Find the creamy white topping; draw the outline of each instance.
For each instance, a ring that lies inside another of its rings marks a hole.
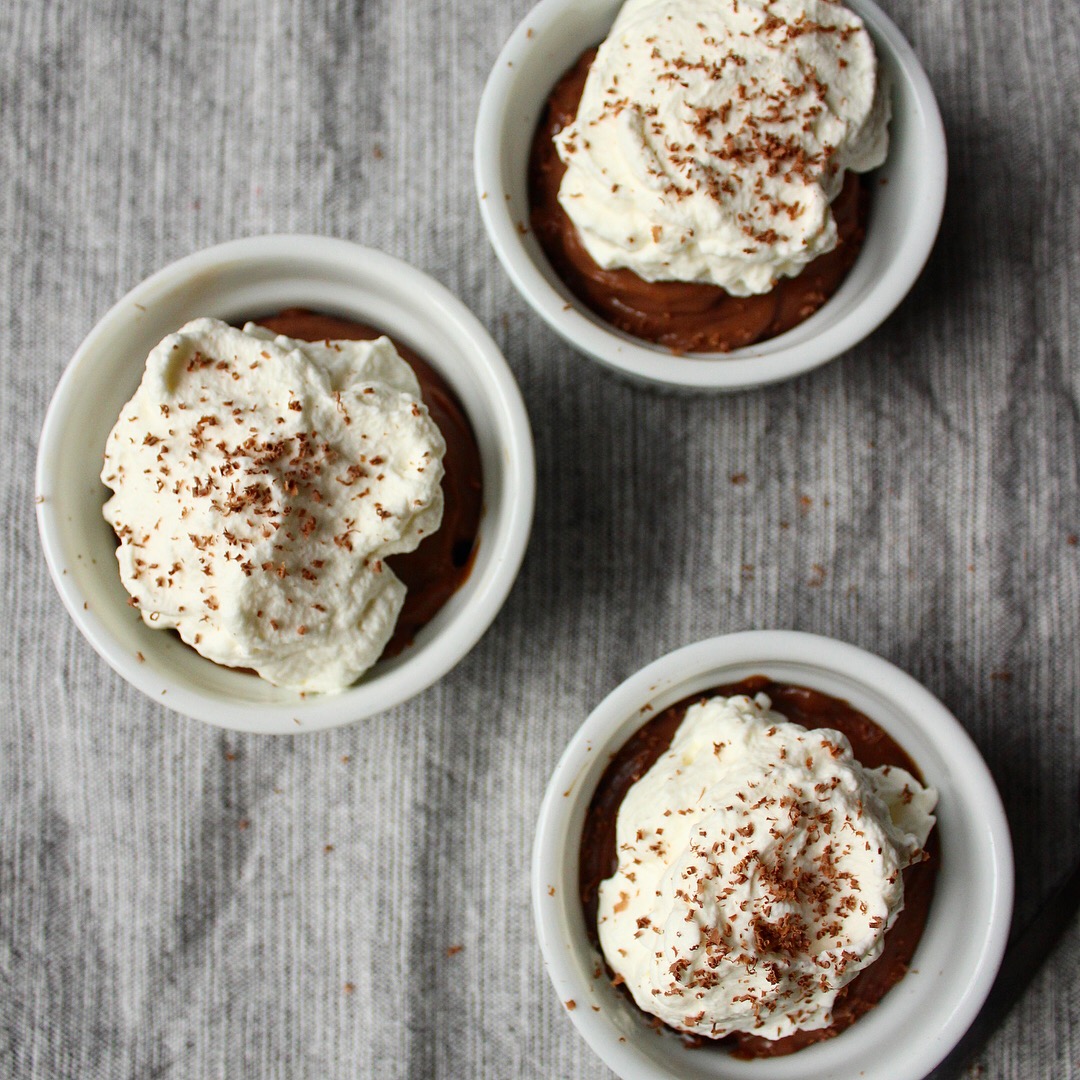
[[[576,227],[590,256],[603,268],[628,268],[646,280],[713,283],[738,296],[767,292],[780,277],[797,275],[811,260],[837,246],[837,228],[829,205],[841,188],[844,170],[868,171],[885,161],[890,107],[871,39],[858,16],[832,0],[627,0],[591,67],[575,121],[555,137],[558,153],[567,166],[558,199]]]
[[[900,768],[865,769],[854,759],[847,737],[834,730],[807,730],[772,711],[766,695],[716,698],[690,706],[669,748],[628,792],[617,814],[618,869],[599,888],[598,930],[605,957],[641,1007],[676,1029],[714,1038],[741,1031],[772,1039],[829,1025],[836,992],[880,954],[886,933],[903,906],[902,868],[919,859],[933,823],[937,794]]]
[[[249,324],[241,331],[215,319],[201,318],[168,336],[150,353],[139,389],[123,410],[107,442],[102,479],[114,492],[103,511],[121,541],[116,553],[123,583],[148,626],[176,629],[185,642],[219,664],[251,668],[273,683],[302,690],[334,691],[346,687],[377,660],[392,635],[406,590],[383,559],[413,549],[441,524],[444,439],[423,405],[416,376],[385,336],[374,341],[301,342]]]

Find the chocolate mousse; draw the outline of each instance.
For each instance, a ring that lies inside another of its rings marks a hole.
[[[838,234],[836,247],[812,260],[796,277],[781,277],[768,292],[738,297],[716,285],[682,281],[647,281],[630,269],[603,269],[589,254],[577,229],[557,198],[566,170],[553,138],[574,120],[597,49],[589,48],[559,80],[550,95],[532,143],[529,164],[530,223],[535,234],[558,276],[578,299],[607,322],[633,336],[664,346],[675,354],[694,352],[726,352],[777,336],[805,321],[835,293],[855,262],[864,241],[869,210],[869,186],[861,175],[848,171],[832,207]]]
[[[444,497],[442,525],[413,551],[389,557],[386,561],[408,589],[392,638],[381,655],[383,659],[394,657],[409,645],[467,579],[473,563],[482,504],[482,483],[479,450],[470,422],[452,388],[435,369],[401,341],[394,340],[395,348],[415,372],[421,387],[422,398],[446,443],[442,488]],[[341,340],[373,340],[383,335],[383,331],[362,323],[302,308],[291,308],[253,321],[278,334],[306,341]]]
[[[775,714],[810,731],[826,728],[843,733],[858,763],[867,770],[904,770],[918,781],[919,771],[907,753],[876,723],[843,700],[803,687],[775,683],[765,676],[755,676],[735,684],[719,687],[676,703],[644,724],[615,755],[600,779],[586,814],[580,851],[579,886],[587,931],[595,947],[601,947],[598,931],[601,885],[614,876],[621,859],[616,836],[617,818],[629,792],[668,751],[689,710],[712,699],[767,696]],[[677,1028],[689,1045],[720,1047],[737,1057],[752,1058],[789,1054],[810,1044],[833,1037],[874,1007],[908,970],[928,916],[940,856],[936,833],[932,831],[923,849],[903,871],[902,909],[885,933],[881,954],[838,991],[831,1007],[831,1023],[770,1040],[743,1029],[719,1038],[708,1038]],[[777,927],[795,930],[795,915],[772,922],[761,924],[755,938],[762,951],[756,962],[767,967],[779,956],[790,956],[793,949],[807,945],[803,926],[782,942]],[[789,899],[808,882],[806,878],[792,883],[772,882],[779,890],[773,895]],[[631,999],[623,980],[608,956],[608,977]],[[682,873],[682,880],[698,881],[699,869],[691,866]],[[637,920],[638,927],[658,933],[647,916]],[[667,1025],[643,1011],[642,1017],[661,1029]],[[630,899],[624,891],[614,910],[627,907]],[[906,785],[899,796],[903,803],[912,798]],[[753,834],[753,827],[748,824],[737,838]],[[816,937],[840,932],[827,926]],[[661,820],[678,822],[669,809]],[[740,795],[757,786],[748,779]],[[826,741],[827,750],[839,756],[839,749]],[[781,802],[795,815],[791,798]],[[684,989],[677,981],[666,994]],[[762,866],[756,872],[767,878],[769,868]],[[711,942],[714,931],[706,929],[705,940]],[[758,785],[754,799],[766,789]],[[856,893],[854,899],[868,898],[867,894]],[[688,961],[677,960],[672,969]],[[845,826],[836,833],[852,832]],[[715,971],[717,960],[707,966]],[[652,835],[645,829],[645,842]],[[667,940],[646,937],[651,942]],[[690,812],[676,809],[676,815]],[[718,755],[724,744],[716,745]]]
[[[117,561],[129,602],[150,628],[176,632],[185,643],[216,664],[255,673],[275,685],[303,692],[338,692],[349,686],[382,657],[400,652],[469,575],[481,509],[481,475],[477,444],[461,405],[437,372],[412,352],[407,359],[376,329],[296,308],[238,327],[208,316],[192,320],[160,341],[147,357],[142,379],[107,439],[101,479],[113,493],[102,509],[118,538]]]

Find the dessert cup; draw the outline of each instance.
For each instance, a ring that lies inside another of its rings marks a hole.
[[[877,328],[900,303],[920,273],[936,238],[944,205],[947,161],[943,126],[929,81],[899,30],[871,0],[852,0],[846,5],[863,18],[873,38],[883,73],[893,89],[888,160],[869,177],[873,190],[865,243],[855,264],[835,294],[815,314],[784,334],[728,353],[673,355],[670,351],[617,330],[589,310],[558,277],[529,228],[528,163],[532,136],[553,86],[585,48],[604,39],[621,5],[620,0],[542,0],[516,28],[493,67],[481,100],[474,140],[474,171],[482,216],[492,245],[519,293],[555,331],[581,352],[634,381],[657,388],[688,391],[733,391],[778,382],[811,370],[851,348]]]
[[[42,431],[37,465],[38,523],[47,563],[66,607],[89,642],[117,672],[156,701],[189,716],[231,729],[270,733],[300,732],[339,726],[400,704],[438,680],[471,649],[496,616],[514,581],[527,544],[534,504],[534,460],[530,427],[517,385],[500,351],[474,316],[439,283],[395,258],[340,240],[309,236],[265,236],[224,243],[173,263],[137,286],[103,317],[72,358],[53,397]],[[107,435],[141,379],[147,354],[166,335],[201,314],[234,321],[299,305],[376,325],[426,358],[452,386],[471,421],[480,449],[484,504],[472,568],[463,585],[402,653],[373,667],[359,681],[340,693],[303,695],[205,659],[174,635],[146,627],[129,601],[118,572],[113,531],[101,514],[109,493],[98,477]]]
[[[1005,948],[1011,915],[1013,890],[1012,854],[1007,821],[991,776],[969,736],[944,706],[916,681],[886,661],[853,646],[815,635],[783,631],[756,631],[720,636],[673,652],[631,676],[596,708],[566,748],[551,780],[541,808],[533,853],[531,886],[537,930],[548,974],[571,1020],[604,1062],[626,1080],[659,1080],[680,1077],[720,1080],[793,1080],[810,1076],[824,1080],[919,1080],[941,1061],[960,1039],[988,994]],[[643,1015],[603,974],[602,960],[587,938],[578,885],[578,861],[584,816],[599,779],[614,752],[651,717],[689,695],[759,674],[845,699],[887,731],[916,761],[927,783],[938,790],[937,826],[942,856],[928,919],[909,972],[878,1004],[839,1035],[782,1057],[738,1060],[719,1047],[688,1048],[675,1032],[654,1030]]]

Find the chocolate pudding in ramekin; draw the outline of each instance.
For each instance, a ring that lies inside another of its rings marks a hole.
[[[887,158],[872,174],[858,172],[871,161],[849,162],[858,182],[833,177],[824,184],[848,241],[825,252],[817,228],[825,219],[820,197],[805,211],[802,198],[768,192],[780,216],[771,224],[758,211],[725,226],[746,238],[737,280],[728,280],[733,319],[701,338],[700,316],[710,314],[724,267],[708,267],[692,241],[683,245],[679,206],[706,205],[712,180],[717,191],[737,181],[697,166],[704,196],[695,195],[690,182],[668,178],[692,194],[674,199],[671,220],[623,209],[633,191],[624,177],[603,174],[611,139],[579,132],[574,153],[588,175],[597,212],[574,236],[559,227],[556,213],[533,222],[529,166],[557,84],[581,62],[583,53],[609,38],[622,5],[614,0],[542,0],[519,24],[493,67],[481,103],[475,135],[475,171],[480,210],[493,247],[517,289],[538,314],[576,350],[639,383],[662,389],[731,391],[778,382],[814,368],[852,347],[881,323],[909,291],[934,242],[944,203],[946,160],[943,128],[929,82],[902,35],[871,0],[851,0],[847,5],[869,30],[890,109]],[[747,116],[719,101],[703,103],[700,115],[684,113],[690,135],[671,139],[676,154],[700,155],[703,143],[691,129],[695,123],[719,136],[725,123],[745,126]],[[756,147],[746,129],[729,149],[723,136],[718,157],[748,158],[750,187],[757,185],[755,170],[768,172],[768,154],[786,151],[763,131]],[[801,269],[833,288],[838,262],[851,265],[827,300],[817,285],[777,306],[805,253],[825,260]],[[834,34],[813,32],[777,8],[788,29],[769,23],[764,37],[830,40]],[[677,79],[694,57],[673,52],[659,38],[655,46],[672,69],[655,73]],[[534,174],[533,194],[563,187],[556,173],[565,163],[555,154],[545,175]],[[647,256],[645,266],[617,268],[608,258],[617,247]],[[690,271],[689,281],[661,281],[665,258]],[[654,284],[664,294],[651,311],[641,309],[640,289]],[[815,83],[809,71],[791,86],[838,86],[821,68]],[[809,247],[800,255],[792,236],[813,220]],[[784,265],[772,265],[757,257],[770,246]],[[763,275],[767,286],[775,275],[781,292],[759,293]],[[579,192],[566,192],[560,210],[572,207]],[[597,273],[581,257],[583,251],[601,269]],[[787,171],[800,168],[797,149]],[[635,115],[648,121],[648,104]],[[580,269],[568,269],[567,251]],[[696,237],[719,235],[718,227]],[[561,91],[572,90],[573,74]],[[855,256],[860,228],[865,234]],[[824,15],[808,20],[825,25]]]
[[[344,241],[312,236],[270,236],[234,241],[188,256],[138,285],[101,319],[73,358],[57,390],[42,432],[38,477],[40,532],[53,579],[76,624],[115,670],[159,704],[215,725],[259,733],[300,733],[351,723],[405,702],[445,675],[479,640],[506,599],[525,551],[534,502],[534,461],[528,421],[515,381],[498,348],[472,314],[440,284],[397,259]],[[198,396],[167,416],[163,433],[148,425],[139,441],[154,451],[151,488],[173,491],[192,521],[204,510],[196,501],[218,502],[223,518],[244,515],[244,529],[195,529],[193,567],[176,568],[133,550],[131,568],[165,590],[184,573],[208,620],[192,634],[225,636],[211,617],[226,608],[219,590],[244,578],[240,620],[251,638],[297,646],[321,635],[323,659],[348,652],[358,594],[343,587],[330,604],[312,591],[353,558],[382,589],[380,631],[365,638],[371,662],[359,679],[331,692],[276,684],[201,654],[185,642],[145,623],[117,573],[116,534],[101,512],[110,495],[100,481],[102,448],[148,372],[147,359],[167,338],[184,352],[183,368],[243,390],[204,410]],[[429,467],[453,443],[454,401],[475,437],[480,474],[465,466],[461,524],[479,514],[472,540],[454,524],[440,539],[435,524],[443,507],[443,465]],[[327,339],[314,325],[306,343],[298,320],[286,324],[298,337],[284,338],[254,322],[299,309],[386,333],[378,340]],[[433,382],[422,388],[397,347],[421,358],[452,392],[437,424],[440,393]],[[398,576],[409,575],[424,603],[397,627],[388,620],[404,589]],[[326,553],[295,561],[304,540],[330,528],[319,512],[330,503],[343,517],[324,538]],[[408,564],[429,539],[440,550],[442,570],[433,574]],[[174,335],[190,323],[222,346],[213,355]],[[196,453],[207,466],[184,478],[171,457]],[[257,400],[247,400],[261,385],[273,393],[268,432]],[[341,643],[316,620],[337,611],[343,620]],[[341,449],[344,429],[379,446]],[[284,501],[266,489],[279,471]],[[393,431],[410,435],[404,452]],[[386,546],[372,556],[371,538]]]
[[[552,775],[540,811],[532,861],[532,904],[545,965],[564,1013],[607,1065],[627,1080],[792,1080],[803,1077],[921,1080],[958,1041],[988,993],[1005,946],[1012,904],[1012,865],[1007,823],[991,776],[962,727],[928,691],[887,661],[833,639],[787,631],[753,631],[717,637],[679,649],[636,672],[607,696],[574,735]],[[824,978],[827,997],[812,996]]]

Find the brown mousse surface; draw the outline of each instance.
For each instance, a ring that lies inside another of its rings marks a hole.
[[[472,566],[482,506],[481,462],[475,435],[461,404],[444,378],[404,343],[394,339],[395,348],[414,370],[420,383],[423,400],[446,442],[443,479],[444,509],[441,527],[423,540],[415,551],[393,556],[386,561],[409,590],[391,639],[381,657],[392,658],[410,644],[419,630],[431,620],[467,578]],[[371,340],[383,335],[383,331],[361,323],[300,308],[291,308],[274,315],[253,320],[271,331],[302,340]]]
[[[597,928],[598,887],[617,870],[616,815],[630,787],[643,776],[668,748],[690,705],[713,696],[768,694],[776,711],[808,729],[827,728],[841,731],[849,739],[856,759],[868,768],[890,765],[904,768],[918,778],[922,776],[912,759],[880,726],[845,701],[807,688],[775,683],[764,676],[754,676],[739,683],[717,687],[678,702],[644,724],[613,757],[598,784],[586,814],[580,854],[579,885],[587,931],[594,946],[600,949]],[[739,1033],[715,1041],[682,1035],[690,1044],[720,1046],[737,1057],[748,1058],[785,1055],[838,1034],[873,1007],[906,974],[924,927],[931,902],[940,855],[936,829],[931,833],[926,847],[927,859],[903,870],[905,906],[886,936],[882,954],[839,992],[833,1010],[834,1022],[829,1028],[797,1033],[776,1041]],[[658,1019],[648,1016],[650,1023],[664,1027]]]
[[[848,171],[841,191],[832,205],[839,236],[837,247],[810,263],[796,278],[781,278],[767,294],[737,298],[716,285],[678,282],[646,282],[630,269],[604,270],[593,261],[557,197],[565,168],[551,139],[574,119],[596,48],[587,50],[556,85],[549,98],[533,140],[529,165],[529,193],[532,228],[559,277],[587,307],[617,328],[642,339],[660,344],[677,354],[689,352],[725,352],[777,336],[807,319],[835,292],[854,263],[864,241],[869,202],[868,189],[858,175]]]

